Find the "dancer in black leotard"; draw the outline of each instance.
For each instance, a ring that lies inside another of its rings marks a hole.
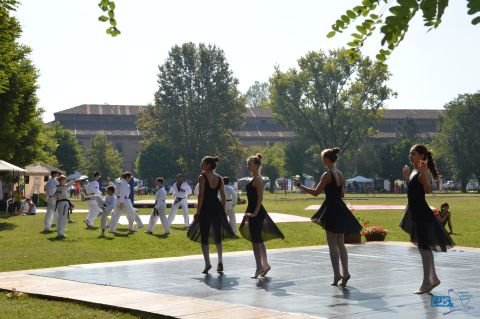
[[[331,149],[326,149],[321,152],[324,166],[329,170],[323,174],[319,183],[315,189],[304,186],[300,182],[296,182],[296,187],[316,197],[325,190],[326,197],[319,210],[312,216],[311,220],[316,223],[321,225],[326,231],[327,241],[329,248],[331,261],[334,273],[334,279],[331,285],[336,286],[341,279],[340,285],[345,286],[350,278],[350,274],[348,268],[348,256],[346,248],[344,244],[344,234],[357,234],[361,232],[362,227],[343,201],[345,180],[343,174],[335,167],[340,148],[335,148]],[[342,268],[342,274],[340,274],[339,259],[341,260]]]
[[[427,203],[424,195],[431,192],[431,175],[436,180],[438,176],[432,156],[425,146],[416,144],[410,150],[409,158],[414,167],[412,172],[408,166],[403,167],[403,175],[407,182],[408,205],[403,219],[400,226],[408,233],[410,234],[411,242],[417,245],[422,259],[423,269],[424,273],[422,285],[414,294],[421,294],[428,293],[441,283],[436,274],[432,250],[444,252],[455,245],[443,227],[437,219]]]
[[[266,248],[264,242],[276,238],[284,238],[284,236],[270,217],[262,204],[263,198],[263,181],[259,171],[261,164],[262,155],[258,154],[249,158],[247,162],[247,167],[250,173],[253,177],[251,181],[246,185],[248,203],[247,210],[239,228],[239,230],[243,237],[252,242],[252,245],[257,267],[255,273],[251,278],[256,278],[259,276],[265,277],[271,267],[268,262]]]
[[[235,236],[230,226],[224,209],[226,202],[224,190],[223,180],[220,175],[215,173],[216,165],[218,161],[218,157],[207,156],[202,159],[201,166],[202,174],[198,177],[199,189],[197,212],[187,234],[192,241],[200,242],[202,245],[202,250],[205,262],[205,268],[202,273],[207,274],[211,267],[209,252],[209,244],[215,244],[217,249],[218,261],[217,272],[223,273],[222,246],[222,240],[228,238],[234,238]],[[220,191],[221,202],[218,197]]]

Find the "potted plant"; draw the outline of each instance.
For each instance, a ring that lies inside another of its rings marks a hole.
[[[367,222],[363,225],[366,226],[362,229],[361,234],[365,236],[366,241],[384,241],[386,236],[388,232],[388,230],[383,227],[379,225],[373,225],[369,227],[368,226],[368,222]]]

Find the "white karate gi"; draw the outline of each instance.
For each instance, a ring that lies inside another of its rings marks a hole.
[[[126,180],[122,179],[117,183],[115,191],[116,199],[117,197],[117,202],[116,207],[111,219],[110,224],[110,229],[109,229],[111,233],[115,233],[117,224],[122,213],[125,213],[129,224],[129,230],[134,232],[135,211],[130,200],[129,201],[130,186]]]
[[[69,191],[70,187],[75,181],[71,181],[64,185],[59,185],[57,186],[55,195],[56,199],[57,224],[57,236],[62,237],[64,236],[66,223],[68,220],[68,215],[70,206],[69,197]]]
[[[235,207],[237,203],[238,197],[237,193],[233,187],[229,185],[224,185],[224,190],[226,198],[226,203],[225,210],[229,220],[229,223],[234,233],[236,233],[236,220],[234,207]]]
[[[147,232],[153,232],[155,226],[159,218],[161,222],[164,229],[164,234],[169,234],[170,230],[169,223],[166,216],[166,204],[165,199],[166,201],[167,194],[163,186],[160,186],[156,194],[155,205],[150,217],[149,224],[148,229],[147,227]]]
[[[106,229],[106,221],[109,214],[115,209],[117,202],[117,198],[115,194],[111,194],[113,195],[107,195],[104,200],[102,206],[103,206],[101,218],[101,228],[102,230]]]
[[[54,217],[59,217],[57,216],[56,215],[56,194],[58,182],[55,178],[50,178],[46,184],[45,186],[45,190],[47,198],[47,208],[46,213],[44,219],[44,229],[46,230],[50,230]]]
[[[184,223],[186,227],[190,227],[189,221],[188,206],[188,202],[187,198],[192,192],[191,188],[188,183],[184,181],[178,188],[176,182],[170,190],[170,193],[174,195],[175,198],[173,203],[168,218],[168,222],[170,226],[175,218],[177,210],[181,206],[183,211]]]
[[[102,201],[101,197],[102,193],[101,193],[99,184],[97,180],[92,180],[87,184],[86,188],[87,196],[89,196],[88,204],[88,208],[89,212],[87,217],[86,222],[88,226],[93,226],[93,222],[101,211],[100,204],[101,206]]]

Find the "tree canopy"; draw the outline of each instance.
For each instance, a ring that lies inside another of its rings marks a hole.
[[[206,155],[216,155],[221,158],[219,169],[224,174],[235,176],[238,166],[240,146],[238,140],[233,134],[233,130],[238,129],[242,122],[245,109],[245,102],[237,88],[238,80],[234,78],[222,50],[213,45],[186,43],[181,46],[177,45],[172,48],[165,63],[159,67],[158,81],[159,87],[155,95],[155,105],[148,106],[139,114],[138,125],[147,138],[155,137],[169,148],[176,157],[177,164],[181,170],[191,178],[198,175],[200,160]]]
[[[152,182],[157,177],[163,177],[166,179],[174,179],[179,169],[176,163],[176,159],[170,148],[169,148],[157,138],[153,138],[143,144],[140,152],[136,160],[136,171],[141,178],[148,182]]]
[[[0,131],[0,158],[21,166],[30,164],[35,161],[41,161],[53,165],[57,164],[55,156],[52,155],[56,147],[55,142],[47,129],[41,118],[43,111],[38,105],[38,99],[36,95],[37,87],[38,72],[29,57],[31,50],[28,46],[23,45],[18,42],[22,31],[18,20],[10,14],[15,8],[17,1],[11,0],[0,0]]]
[[[268,100],[269,88],[269,84],[265,82],[254,81],[256,82],[251,86],[250,86],[245,95],[246,102],[249,107],[260,107],[266,105],[266,104]]]
[[[448,164],[451,168],[454,174],[462,182],[462,190],[464,191],[469,178],[473,173],[478,179],[480,175],[480,92],[475,94],[466,94],[460,95],[455,99],[447,104],[440,122],[439,131],[435,137],[435,145],[441,156],[445,158]]]
[[[112,180],[120,176],[122,171],[121,168],[122,158],[118,151],[114,148],[112,144],[108,139],[106,135],[96,135],[90,142],[90,146],[87,150],[87,162],[86,167],[87,171],[87,175],[91,175],[95,171],[100,171],[103,177],[108,177]]]
[[[54,123],[52,127],[53,132],[53,136],[58,146],[54,153],[58,161],[58,167],[64,170],[69,174],[70,174],[76,171],[82,171],[85,167],[84,149],[80,144],[77,139],[70,131],[65,129],[58,123]]]
[[[310,52],[298,60],[299,69],[290,69],[284,72],[277,68],[271,79],[270,100],[272,110],[277,119],[285,125],[293,129],[298,136],[317,145],[322,149],[337,146],[344,151],[355,148],[363,142],[366,137],[374,133],[373,128],[380,119],[384,101],[391,97],[393,93],[385,84],[390,75],[385,66],[373,63],[369,58],[363,58],[350,64],[345,49],[331,50],[328,54],[322,51]]]
[[[424,24],[429,30],[436,28],[441,24],[444,13],[449,3],[449,0],[399,0],[395,1],[387,0],[357,0],[357,5],[345,12],[332,26],[332,31],[327,34],[327,37],[333,37],[336,33],[340,33],[344,31],[357,21],[359,20],[355,27],[355,31],[352,35],[352,41],[347,44],[351,47],[347,52],[352,62],[360,58],[360,51],[366,40],[371,37],[375,29],[379,27],[382,35],[381,42],[381,48],[376,56],[378,61],[384,62],[391,53],[402,41],[405,37],[409,29],[410,23],[415,16],[421,14],[423,18]],[[480,0],[466,0],[467,8],[467,13],[472,16],[472,24],[476,25],[480,23]]]

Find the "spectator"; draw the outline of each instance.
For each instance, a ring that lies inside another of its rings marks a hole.
[[[445,202],[445,203],[442,204],[439,212],[437,216],[436,216],[439,221],[442,225],[444,228],[448,223],[449,233],[449,234],[453,234],[453,229],[451,221],[451,213],[449,210],[449,204]]]

